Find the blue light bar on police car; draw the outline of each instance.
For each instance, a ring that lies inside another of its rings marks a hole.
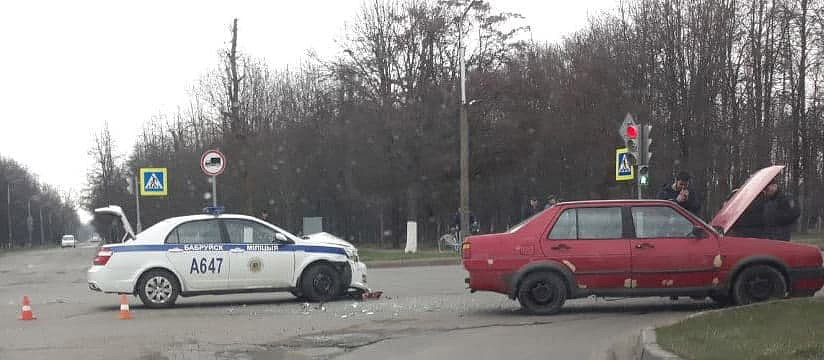
[[[219,206],[215,207],[207,207],[203,209],[204,213],[212,214],[213,215],[217,216],[225,212],[225,207],[223,206]]]

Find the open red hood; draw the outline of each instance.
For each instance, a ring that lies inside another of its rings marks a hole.
[[[739,190],[721,209],[715,216],[710,223],[713,227],[720,228],[726,234],[752,202],[781,171],[785,166],[776,165],[764,168],[753,174]]]

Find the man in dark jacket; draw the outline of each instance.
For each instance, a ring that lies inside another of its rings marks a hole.
[[[701,206],[700,198],[696,192],[689,190],[690,175],[687,171],[682,171],[677,174],[672,184],[665,184],[659,192],[657,198],[664,200],[669,200],[674,202],[697,216]]]
[[[764,208],[766,200],[764,194],[761,194],[755,198],[742,214],[729,231],[730,235],[739,237],[760,238],[769,238],[769,235],[767,234],[764,216]]]
[[[543,210],[540,206],[538,202],[538,198],[533,196],[529,198],[529,201],[526,207],[523,212],[524,212],[525,216],[524,218],[528,218]]]
[[[795,202],[795,201],[782,192],[781,192],[777,183],[773,182],[767,186],[764,192],[765,200],[763,209],[765,229],[768,238],[776,240],[790,241],[791,235],[791,227],[800,215],[800,211]]]

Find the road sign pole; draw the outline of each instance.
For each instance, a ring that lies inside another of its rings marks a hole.
[[[212,176],[212,191],[213,207],[217,207],[217,197],[216,176]]]
[[[137,216],[136,223],[137,233],[140,233],[142,231],[142,227],[140,209],[140,199],[139,194],[141,193],[136,188],[134,192],[135,196],[136,206],[136,218]],[[140,185],[139,179],[135,178],[135,188],[139,183]]]
[[[637,199],[643,199],[642,189],[641,178],[640,174],[638,170],[640,169],[640,165],[644,164],[644,158],[643,149],[639,149],[640,158],[638,158],[636,166],[636,174],[640,175],[636,177],[635,181],[637,186]],[[644,143],[644,135],[643,126],[641,126],[638,136],[639,136],[638,140],[639,147],[642,148]]]
[[[643,199],[641,179],[641,176],[637,176],[636,178],[637,190],[637,198],[640,199],[638,200]],[[641,167],[636,167],[636,173],[638,172],[637,169]]]
[[[216,180],[218,175],[222,174],[226,165],[226,157],[218,150],[206,150],[201,157],[200,166],[206,176],[211,176],[213,208],[217,208],[218,205]]]

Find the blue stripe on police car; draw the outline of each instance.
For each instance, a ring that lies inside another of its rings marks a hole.
[[[309,253],[325,253],[346,255],[344,248],[312,245],[299,245],[287,244],[283,245],[263,244],[184,244],[182,250],[189,252],[208,251],[228,251],[229,248],[238,248],[250,251],[301,251]],[[113,252],[155,252],[166,251],[173,248],[181,248],[180,244],[164,244],[160,245],[136,245],[116,246],[108,248]]]

